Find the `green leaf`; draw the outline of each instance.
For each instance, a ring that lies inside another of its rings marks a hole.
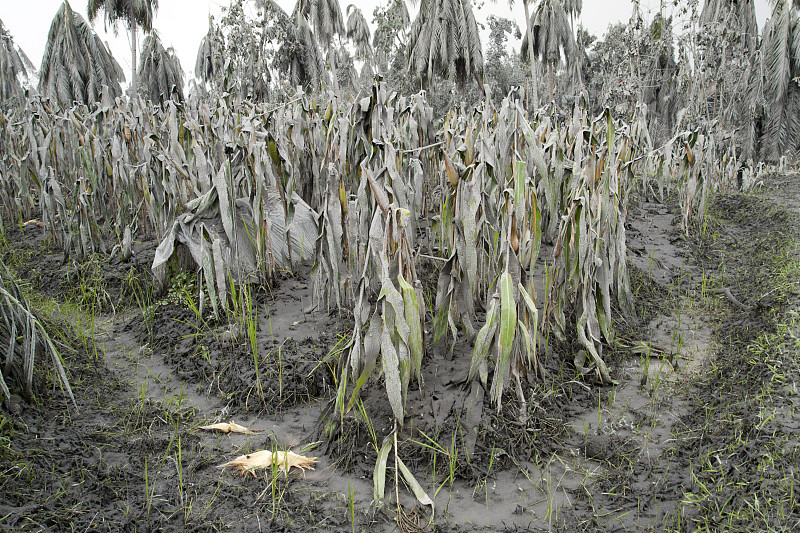
[[[393,441],[393,433],[389,433],[384,439],[378,454],[373,476],[374,486],[374,501],[380,501],[383,499],[385,492],[385,475],[388,455],[392,447]]]
[[[424,348],[422,336],[422,327],[420,321],[421,312],[417,297],[417,290],[405,280],[402,275],[398,274],[398,281],[402,291],[404,306],[404,313],[406,322],[409,328],[408,344],[412,365],[412,369],[421,383],[421,370],[422,360],[424,353]]]
[[[480,378],[484,388],[486,388],[488,379],[487,362],[493,340],[496,332],[499,314],[497,310],[498,304],[498,297],[492,299],[489,309],[486,314],[485,324],[479,331],[475,340],[475,346],[469,372],[468,378],[470,381],[475,378],[476,373],[480,372]]]
[[[376,308],[372,316],[368,330],[364,337],[364,367],[356,382],[355,386],[350,399],[347,405],[347,410],[349,411],[357,398],[360,390],[364,384],[374,372],[378,353],[380,352],[381,338],[381,319]]]
[[[385,378],[387,394],[394,415],[402,425],[404,414],[404,403],[402,395],[402,385],[399,364],[399,360],[396,348],[392,340],[392,336],[390,331],[394,326],[387,324],[384,315],[384,323],[381,338],[381,344],[382,366]]]
[[[517,220],[517,224],[520,228],[524,228],[525,206],[526,178],[526,161],[516,161],[513,168],[514,190],[514,201],[515,217]]]
[[[514,297],[512,276],[506,270],[501,276],[499,285],[501,305],[501,318],[499,341],[501,360],[505,360],[509,357],[511,348],[513,342],[517,319],[516,302]]]

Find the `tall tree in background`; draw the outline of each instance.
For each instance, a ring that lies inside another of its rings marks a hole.
[[[351,3],[347,8],[348,19],[347,20],[346,33],[347,37],[353,44],[355,48],[355,59],[359,60],[364,62],[364,70],[372,73],[372,65],[374,58],[372,47],[370,43],[371,37],[369,26],[361,10]]]
[[[61,105],[69,106],[76,102],[87,104],[100,100],[104,86],[108,87],[111,96],[115,97],[121,93],[119,82],[125,79],[121,68],[101,40],[82,16],[71,9],[69,3],[65,0],[54,17],[50,27],[40,70],[39,92],[45,96],[57,100]]]
[[[141,59],[138,73],[141,86],[150,99],[162,103],[171,98],[174,93],[179,102],[184,100],[183,89],[183,72],[179,61],[172,48],[165,49],[157,33],[153,32],[145,38],[142,46]]]
[[[645,54],[641,54],[642,59],[643,85],[642,93],[644,102],[648,108],[648,124],[651,137],[658,142],[664,141],[672,135],[678,108],[677,74],[678,70],[673,43],[672,17],[664,17],[659,13],[654,18],[650,26],[649,34],[643,34]]]
[[[763,99],[761,77],[761,56],[758,50],[759,39],[754,0],[706,0],[699,17],[700,28],[696,37],[700,52],[696,58],[695,88],[692,100],[698,104],[697,115],[708,121],[716,121],[718,127],[737,136],[737,141],[746,157],[753,157],[756,137],[753,125],[756,116],[761,114]]]
[[[327,73],[323,53],[307,20],[300,13],[295,13],[291,34],[280,46],[275,63],[276,68],[288,74],[292,85],[299,85],[312,88],[317,88],[327,80]]]
[[[313,33],[320,46],[325,48],[332,75],[334,89],[338,89],[336,69],[336,51],[333,46],[335,37],[345,35],[345,28],[343,15],[338,0],[298,0],[295,10],[307,20],[313,29]]]
[[[222,76],[224,65],[223,55],[224,53],[224,35],[215,27],[213,17],[209,15],[209,28],[207,33],[202,39],[198,51],[195,66],[195,74],[200,80],[211,83]]]
[[[376,66],[381,73],[385,75],[389,71],[389,66],[397,56],[404,55],[407,43],[407,35],[411,22],[410,16],[404,0],[390,0],[385,7],[376,7],[373,11],[373,21],[376,26],[373,36],[372,47],[375,53]]]
[[[570,32],[573,38],[574,48],[570,64],[571,76],[572,95],[576,94],[582,90],[584,85],[582,72],[587,59],[586,51],[587,43],[581,40],[589,35],[585,32],[582,35],[580,31],[576,32],[574,24],[576,19],[580,17],[582,10],[582,0],[563,0],[563,6],[565,12],[569,18],[570,26]]]
[[[561,0],[542,0],[535,10],[530,25],[533,29],[533,42],[531,43],[527,34],[523,37],[521,53],[524,59],[528,59],[531,54],[546,63],[548,71],[548,84],[550,101],[554,101],[554,70],[563,58],[569,66],[574,47],[574,40],[568,17]]]
[[[5,102],[15,97],[19,98],[23,95],[23,90],[20,79],[21,78],[27,79],[29,72],[34,70],[33,64],[19,47],[16,46],[11,35],[5,28],[1,20],[0,22],[0,102]]]
[[[474,78],[483,93],[484,61],[479,31],[472,9],[471,0],[422,0],[418,14],[411,27],[408,52],[408,68],[424,84],[430,84],[436,74],[455,80],[463,88],[469,76]]]
[[[533,108],[538,108],[539,104],[538,97],[538,83],[537,68],[534,54],[528,52],[527,56],[530,66],[532,91],[531,92]],[[526,23],[526,30],[524,38],[530,43],[534,43],[533,23],[533,19],[531,15],[529,5],[533,3],[535,9],[535,0],[522,0],[523,4],[524,12]],[[523,49],[526,48],[523,44]]]
[[[130,35],[131,51],[131,70],[132,74],[131,89],[137,90],[137,29],[141,28],[146,34],[151,31],[155,11],[158,7],[158,0],[88,0],[87,11],[90,21],[94,22],[101,8],[105,14],[105,21],[112,26],[115,30],[119,21],[123,21],[127,24]]]
[[[563,6],[564,10],[569,18],[570,22],[570,27],[572,31],[574,37],[578,38],[574,30],[574,23],[575,19],[580,17],[582,10],[583,0],[563,0]]]
[[[767,155],[774,159],[786,154],[792,154],[797,150],[800,137],[800,87],[796,81],[800,73],[800,20],[797,9],[799,0],[772,0],[773,9],[772,16],[766,24],[762,46],[766,77],[765,90],[768,105],[767,138]]]

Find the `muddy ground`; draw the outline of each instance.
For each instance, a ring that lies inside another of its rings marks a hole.
[[[0,529],[18,531],[533,531],[791,531],[800,528],[800,515],[794,483],[800,463],[800,406],[797,350],[800,336],[800,271],[797,175],[771,175],[755,193],[715,196],[705,219],[683,236],[676,202],[641,199],[629,208],[627,237],[636,316],[617,315],[617,342],[604,353],[617,385],[601,385],[593,374],[580,376],[573,363],[576,346],[552,342],[544,380],[527,383],[528,416],[523,418],[511,393],[499,414],[486,403],[479,388],[465,382],[472,347],[464,340],[429,347],[422,390],[412,386],[407,407],[409,417],[397,436],[401,458],[435,501],[435,520],[429,524],[430,508],[419,506],[405,485],[398,490],[404,520],[397,521],[392,458],[383,508],[374,502],[372,475],[379,445],[392,428],[385,391],[378,380],[367,387],[358,406],[342,418],[332,412],[337,358],[352,328],[349,317],[312,310],[308,268],[281,274],[267,287],[252,290],[252,309],[218,321],[196,314],[196,278],[186,273],[174,275],[164,295],[155,293],[149,271],[155,243],[138,243],[132,263],[96,258],[81,264],[65,263],[36,226],[6,230],[3,260],[23,282],[60,343],[77,400],[77,408],[42,374],[34,401],[19,398],[0,412]],[[316,469],[300,474],[269,471],[246,477],[217,466],[237,455],[263,449],[289,449],[318,458]],[[260,432],[253,435],[219,435],[198,430],[199,425],[233,420]],[[421,265],[422,278],[435,285],[435,265]]]

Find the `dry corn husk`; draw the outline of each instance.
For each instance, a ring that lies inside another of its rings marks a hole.
[[[236,433],[249,435],[262,432],[264,430],[253,430],[235,423],[232,421],[229,423],[218,423],[205,426],[199,426],[199,429],[210,431],[218,431],[224,433]]]
[[[317,457],[308,457],[296,454],[290,451],[273,452],[269,450],[263,450],[237,457],[230,461],[219,466],[219,468],[234,467],[241,471],[243,474],[250,473],[255,476],[254,470],[260,468],[271,468],[273,465],[284,469],[287,473],[293,466],[303,471],[314,469],[313,464],[317,462]]]

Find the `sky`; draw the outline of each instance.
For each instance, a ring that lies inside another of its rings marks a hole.
[[[207,33],[209,14],[219,18],[222,7],[228,5],[227,0],[160,0],[154,26],[159,33],[164,46],[173,46],[187,76],[192,76],[198,47],[203,36]],[[7,30],[37,68],[40,64],[51,21],[63,0],[0,0],[0,18]],[[591,33],[601,37],[611,23],[628,20],[632,12],[632,2],[628,0],[583,0],[583,9],[580,21]],[[111,27],[106,29],[101,12],[94,24],[95,31],[108,43],[114,56],[120,64],[129,80],[131,56],[128,33],[124,25],[120,25],[116,37]],[[522,1],[516,1],[511,8],[506,0],[495,2],[478,0],[476,14],[478,21],[484,21],[490,15],[512,18],[523,28],[524,18]],[[344,13],[350,2],[360,8],[372,26],[372,13],[375,6],[386,4],[386,0],[339,0]],[[646,19],[650,20],[659,8],[662,0],[641,0],[640,4]],[[770,11],[768,0],[755,0],[758,21],[761,28]],[[86,18],[86,0],[74,0],[69,4]],[[293,9],[295,0],[277,0],[288,13]],[[413,19],[416,11],[412,4],[417,2],[407,2]]]

